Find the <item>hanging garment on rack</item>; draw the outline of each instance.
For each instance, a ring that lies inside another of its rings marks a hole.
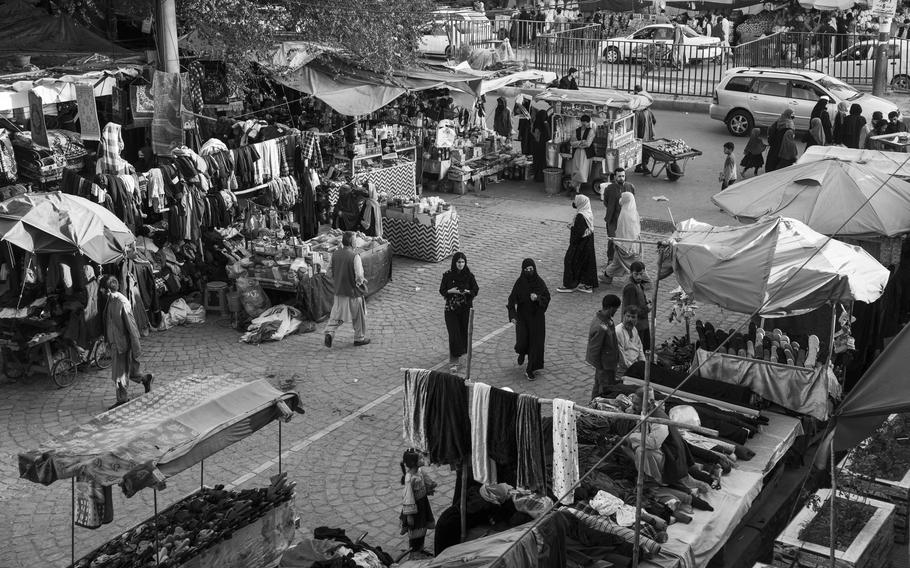
[[[100,176],[103,185],[109,194],[110,200],[110,209],[135,233],[142,225],[142,218],[133,191],[125,180],[132,176],[106,175]]]
[[[517,412],[518,394],[494,387],[490,392],[488,429],[487,444],[489,457],[498,464],[515,464],[517,460]]]
[[[165,205],[165,187],[163,175],[159,168],[152,168],[147,173],[148,180],[147,184],[148,198],[147,203],[152,210],[157,212],[162,210]]]
[[[543,433],[540,412],[540,404],[536,396],[520,394],[517,405],[517,439],[518,455],[517,486],[534,492],[545,496],[547,492]]]
[[[405,382],[403,404],[403,437],[408,446],[423,452],[427,451],[426,416],[428,379],[430,374],[428,370],[407,369],[405,373]]]
[[[285,177],[268,182],[268,189],[272,202],[277,208],[288,210],[296,204],[300,193],[297,183],[293,177]]]
[[[574,502],[574,486],[579,479],[578,453],[575,408],[574,402],[556,398],[552,402],[553,416],[552,425],[553,443],[553,493],[564,504],[568,505]]]
[[[301,132],[298,147],[298,155],[294,158],[298,161],[297,166],[299,169],[303,164],[303,160],[309,160],[308,165],[318,170],[323,168],[322,156],[318,133],[310,132]]]
[[[135,174],[135,168],[120,156],[124,146],[121,131],[121,125],[109,122],[103,128],[99,150],[99,156],[96,163],[96,174],[108,174],[112,175],[127,174]]]
[[[260,155],[253,145],[238,148],[231,151],[234,159],[234,167],[240,189],[250,188],[261,183],[261,179],[257,183],[256,178],[256,162],[260,159]]]
[[[496,483],[496,465],[489,459],[487,451],[487,434],[489,407],[489,398],[491,387],[487,384],[480,382],[476,382],[472,390],[471,410],[470,414],[471,430],[472,466],[474,479],[484,485]]]
[[[312,169],[308,169],[300,177],[301,181],[299,197],[299,205],[297,209],[298,222],[301,228],[301,236],[306,240],[313,238],[318,234],[319,225],[316,208],[316,188],[319,184],[318,174]]]
[[[0,128],[0,186],[15,183],[18,178],[18,172],[12,142],[9,133],[6,129]]]
[[[468,400],[467,389],[461,377],[436,371],[431,371],[428,385],[426,421],[428,450],[431,463],[453,465],[461,463],[470,456],[470,422],[468,412]]]
[[[281,168],[279,150],[279,140],[275,139],[262,142],[258,144],[258,149],[261,155],[260,161],[263,181],[267,181],[277,179],[281,176]]]

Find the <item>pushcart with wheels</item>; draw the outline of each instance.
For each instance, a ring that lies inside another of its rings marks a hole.
[[[682,140],[672,140],[663,138],[642,142],[644,158],[651,158],[655,162],[650,170],[650,176],[657,178],[665,172],[668,181],[677,181],[685,175],[685,168],[689,159],[703,155],[702,151],[689,147]],[[647,165],[647,159],[644,164]]]
[[[70,355],[70,351],[60,340],[61,333],[56,330],[40,333],[25,341],[18,341],[10,339],[0,339],[0,348],[2,359],[2,369],[5,376],[12,378],[23,376],[30,377],[36,374],[44,374],[49,376],[57,386],[62,388],[72,385],[78,374],[78,362]]]

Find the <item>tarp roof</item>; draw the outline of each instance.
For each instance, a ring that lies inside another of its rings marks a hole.
[[[23,3],[13,3],[5,6],[8,16],[0,19],[0,53],[4,52],[20,55],[54,55],[63,54],[69,57],[80,55],[97,53],[116,58],[131,57],[140,55],[121,47],[77,24],[68,14],[51,15]]]
[[[356,116],[367,114],[379,109],[408,92],[441,87],[453,88],[478,96],[483,77],[475,73],[467,73],[440,66],[415,67],[394,71],[391,77],[353,66],[339,57],[325,54],[321,58],[312,60],[302,67],[284,74],[275,74],[275,80],[288,87],[317,97],[343,115]]]
[[[910,154],[907,153],[860,149],[855,149],[839,146],[825,146],[815,145],[806,149],[796,163],[800,164],[828,159],[836,159],[865,165],[883,175],[894,175],[904,178],[910,178]]]
[[[121,484],[126,495],[131,496],[145,487],[158,486],[163,480],[157,476],[170,477],[251,434],[282,415],[281,402],[289,409],[301,412],[299,394],[277,391],[266,380],[251,380],[231,375],[208,376],[192,376],[179,379],[55,436],[37,449],[19,454],[20,476],[31,481],[48,485],[59,479],[81,476],[104,486]]]
[[[873,362],[857,384],[834,410],[833,424],[834,432],[834,451],[838,451],[851,449],[871,434],[887,415],[897,412],[910,412],[910,381],[906,381],[907,371],[910,366],[910,326],[905,326]]]
[[[636,110],[650,106],[651,100],[647,97],[605,89],[583,88],[575,90],[569,90],[554,88],[550,88],[536,95],[533,99],[553,103],[559,102],[570,103],[583,103],[603,105],[615,108],[631,110]]]
[[[741,220],[751,221],[766,216],[781,216],[801,221],[816,231],[826,235],[861,236],[884,236],[893,237],[910,231],[910,183],[877,170],[867,165],[833,159],[829,159],[794,165],[740,181],[712,197],[712,202],[726,212]]]
[[[0,84],[0,112],[21,108],[29,108],[28,91],[34,91],[42,100],[42,104],[47,105],[76,100],[75,85],[80,84],[92,85],[96,97],[107,96],[111,94],[112,90],[117,84],[117,75],[123,74],[133,77],[139,76],[139,67],[119,67],[113,70],[103,71],[95,71],[77,75],[66,75],[55,77],[44,77],[31,80],[24,80],[16,81],[10,84]]]
[[[778,317],[809,312],[829,302],[855,300],[872,303],[881,296],[889,277],[889,271],[862,249],[832,239],[825,244],[827,238],[794,219],[774,218],[743,226],[713,226],[690,219],[681,223],[672,240],[673,269],[682,288],[696,300],[713,303],[735,312],[748,313],[760,308],[760,316]]]

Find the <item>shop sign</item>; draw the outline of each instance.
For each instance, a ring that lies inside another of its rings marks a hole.
[[[30,90],[28,93],[30,116],[31,134],[33,143],[40,146],[49,147],[49,143],[43,109],[42,99],[37,94]]]
[[[81,136],[81,140],[91,140],[100,141],[101,137],[101,132],[96,103],[94,95],[94,88],[90,85],[77,84],[75,87]]]
[[[895,17],[897,5],[897,0],[870,0],[869,5],[872,14],[881,17]]]

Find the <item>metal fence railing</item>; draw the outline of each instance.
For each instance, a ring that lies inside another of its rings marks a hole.
[[[876,53],[876,36],[852,34],[834,34],[785,32],[774,34],[734,47],[733,64],[739,66],[811,69],[832,76],[857,87],[872,86]],[[892,87],[903,89],[910,87],[910,40],[890,39],[887,49],[888,54],[887,81]]]

